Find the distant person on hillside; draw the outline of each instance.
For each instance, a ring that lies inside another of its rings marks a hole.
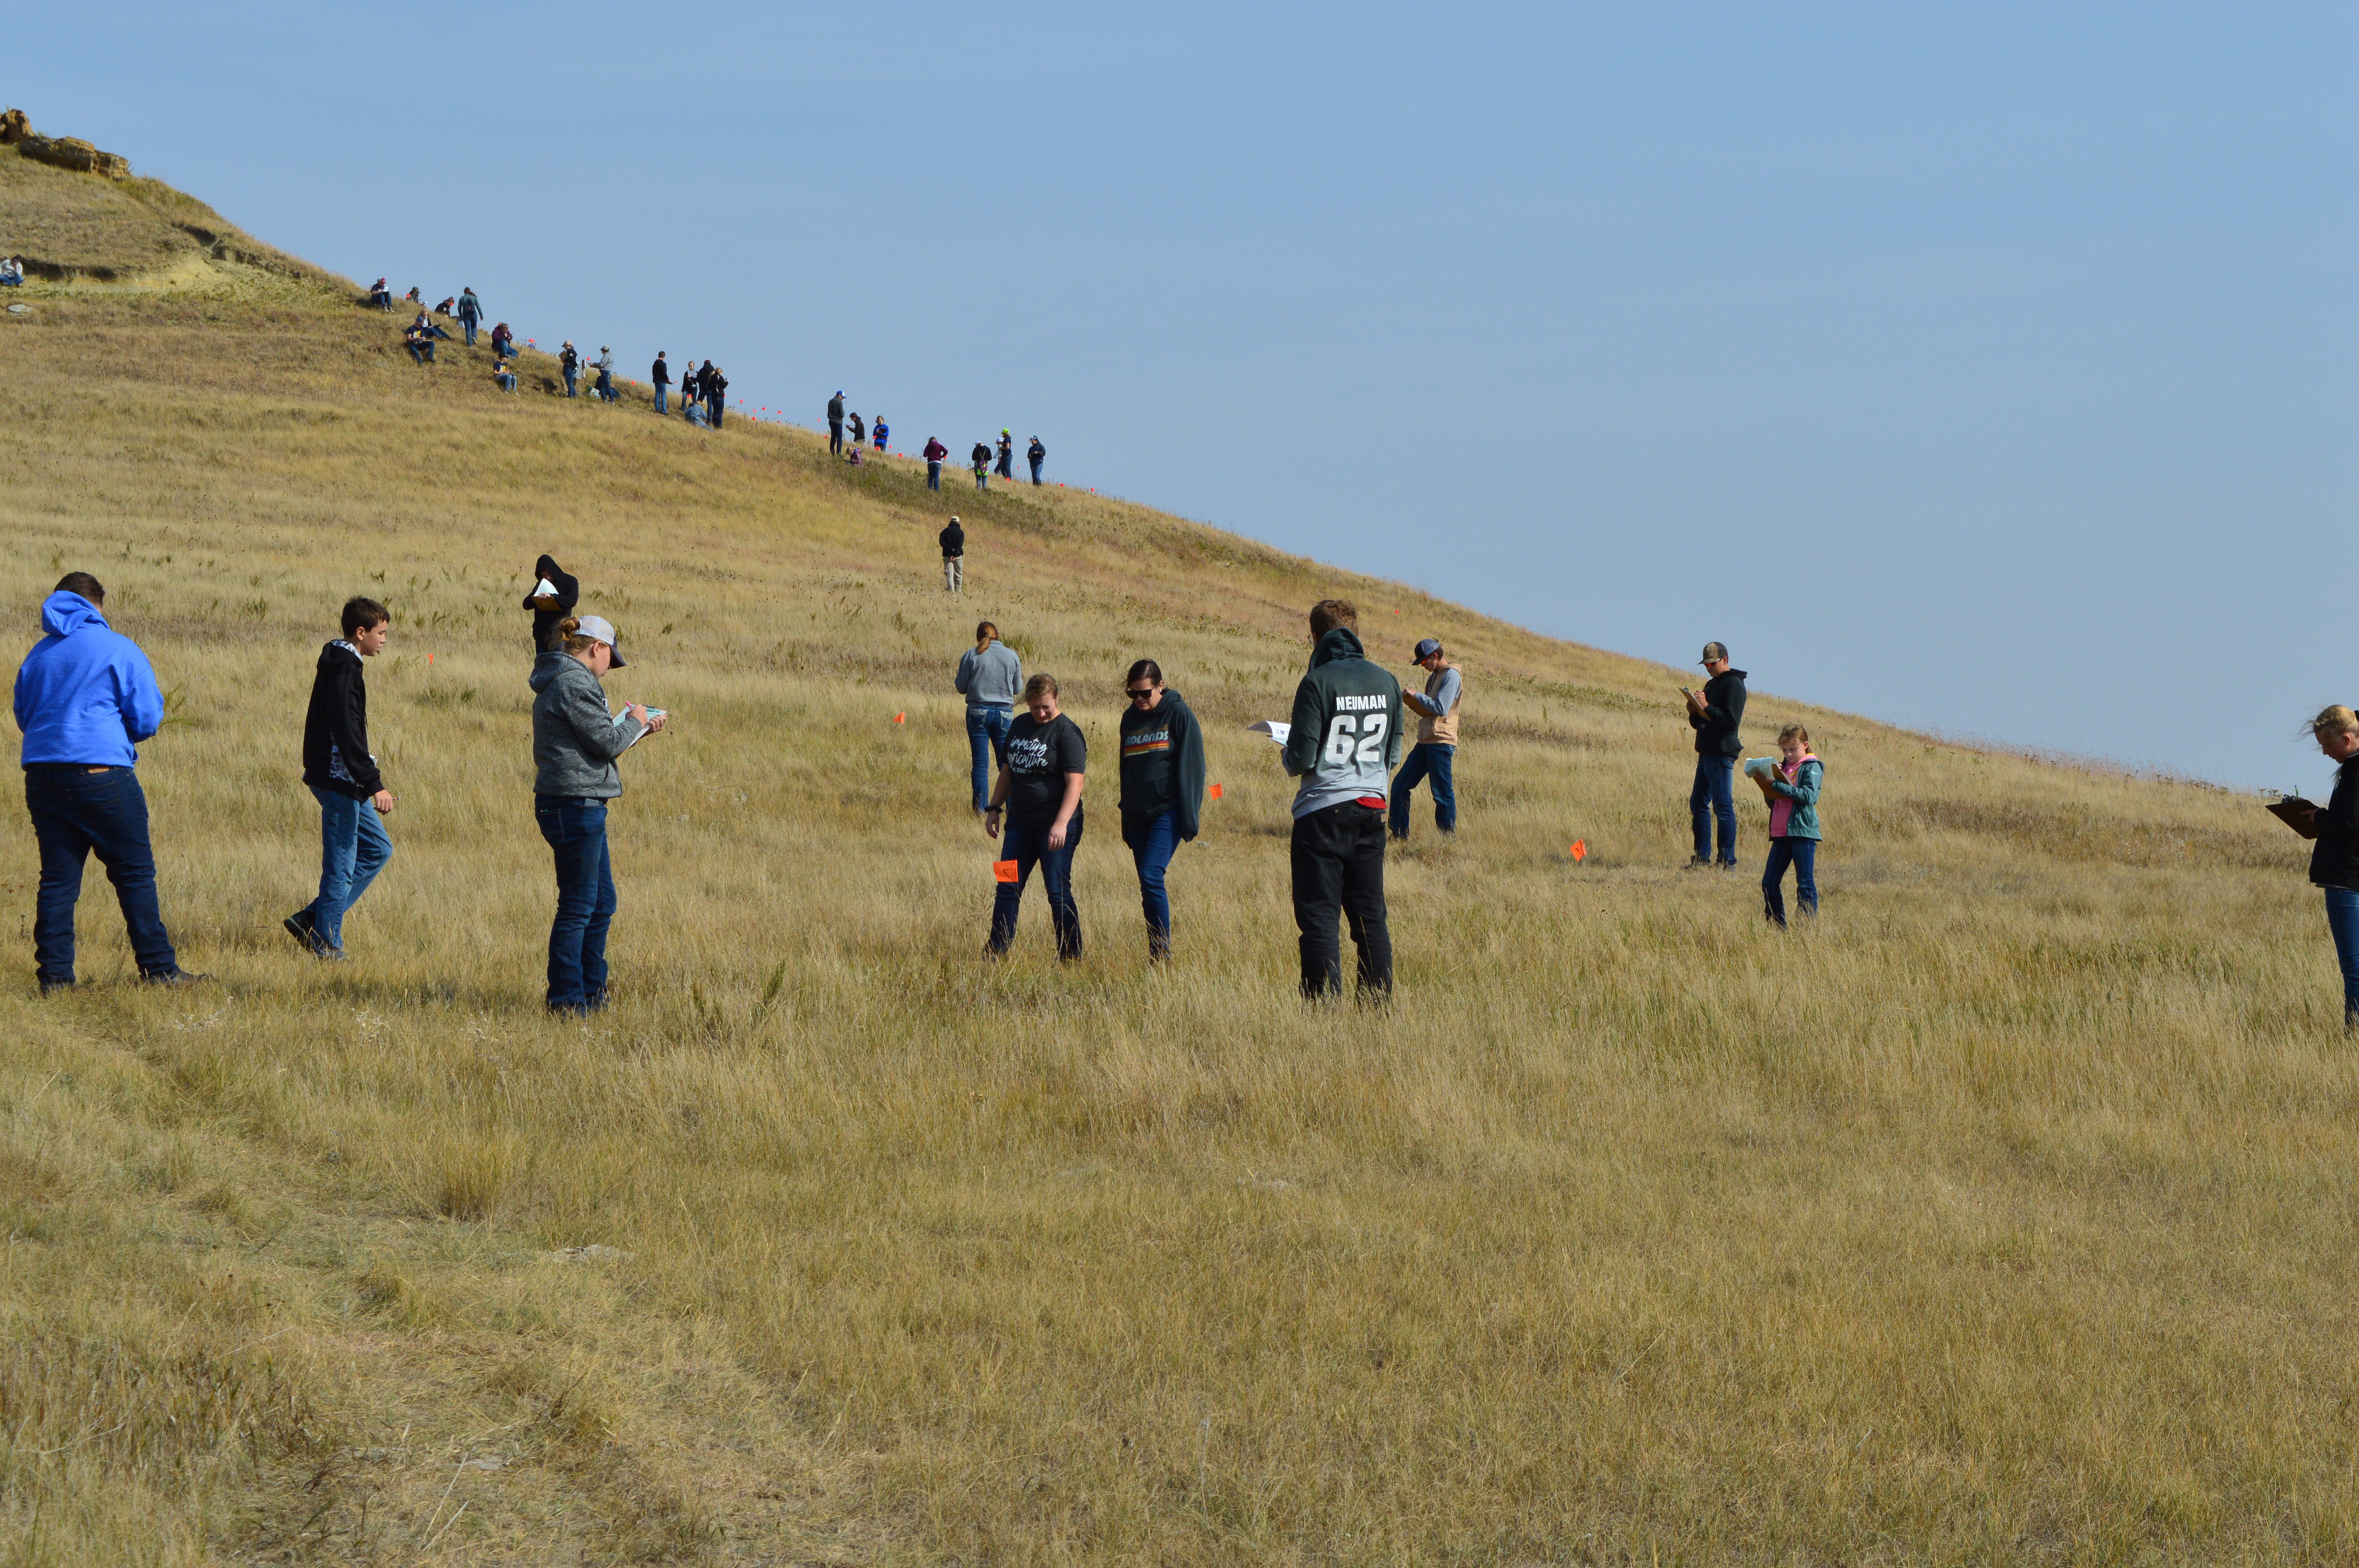
[[[659,351],[651,369],[651,382],[654,391],[654,410],[659,416],[667,414],[667,396],[670,382],[670,372],[664,351]]]
[[[597,398],[611,403],[619,401],[619,395],[612,383],[614,362],[611,347],[602,345],[601,355],[595,365],[597,374],[593,390]]]
[[[971,748],[973,807],[981,814],[989,804],[993,760],[1006,765],[1006,743],[1015,702],[1024,685],[1021,660],[1000,641],[996,624],[987,621],[977,623],[975,646],[962,655],[954,681],[955,689],[966,698],[965,722]]]
[[[1027,458],[1032,483],[1037,487],[1042,485],[1041,473],[1047,449],[1036,434],[1030,440],[1027,451]]]
[[[577,378],[581,356],[570,340],[563,342],[558,357],[565,387],[565,397],[573,398],[577,395]]]
[[[466,344],[471,347],[475,345],[478,327],[484,313],[481,302],[470,287],[464,287],[456,303],[456,314],[463,328]]]
[[[423,305],[421,291],[419,286],[412,286],[405,297],[407,302]]]
[[[881,452],[887,449],[887,426],[884,417],[880,415],[875,421],[873,427],[873,443],[875,450]]]
[[[1454,752],[1458,739],[1458,709],[1462,689],[1462,671],[1449,662],[1441,643],[1429,636],[1416,644],[1415,662],[1429,673],[1423,692],[1405,692],[1403,700],[1419,718],[1418,740],[1392,785],[1389,810],[1391,837],[1395,842],[1406,842],[1409,836],[1414,788],[1430,777],[1437,827],[1442,834],[1453,833],[1458,823],[1453,778]]]
[[[104,589],[91,573],[69,572],[42,605],[43,637],[27,654],[15,678],[14,715],[21,734],[27,804],[38,846],[40,871],[33,934],[38,983],[43,995],[75,986],[75,914],[86,859],[95,851],[116,893],[142,980],[176,986],[207,978],[181,971],[160,914],[146,798],[136,778],[136,744],[156,736],[165,721],[165,702],[150,664],[134,642],[111,629],[103,613]]]
[[[514,358],[516,354],[513,334],[506,323],[501,322],[493,329],[490,340],[495,357],[505,359]]]
[[[990,447],[979,440],[971,450],[971,465],[978,492],[985,491],[991,458]]]
[[[711,428],[706,404],[701,400],[685,404],[685,417],[691,426],[698,428]]]
[[[1819,908],[1814,872],[1815,855],[1821,835],[1817,806],[1823,785],[1823,763],[1810,752],[1807,728],[1798,723],[1784,726],[1777,739],[1781,756],[1747,764],[1747,773],[1755,778],[1770,806],[1769,848],[1762,882],[1766,918],[1781,929],[1788,927],[1781,884],[1788,863],[1795,871],[1798,913],[1814,917]]]
[[[1287,774],[1301,780],[1292,808],[1291,875],[1300,960],[1300,992],[1309,1000],[1341,995],[1342,984],[1336,923],[1339,909],[1347,922],[1357,953],[1357,993],[1362,1000],[1383,998],[1392,989],[1393,968],[1383,881],[1388,783],[1402,753],[1400,685],[1388,672],[1366,658],[1357,634],[1357,609],[1348,601],[1329,599],[1314,606],[1309,618],[1313,654],[1294,698],[1282,762]]]
[[[19,258],[12,255],[0,260],[0,287],[21,287],[24,277],[23,265]]]
[[[996,441],[996,471],[1001,477],[1012,480],[1012,470],[1014,444],[1010,431],[1004,427]]]
[[[1683,688],[1698,761],[1690,801],[1694,837],[1694,855],[1688,869],[1713,867],[1712,831],[1714,819],[1718,820],[1720,838],[1719,870],[1735,867],[1736,823],[1733,795],[1733,770],[1743,745],[1738,731],[1745,700],[1745,672],[1731,668],[1724,644],[1712,641],[1702,651],[1701,664],[1709,677],[1701,694]]]
[[[435,313],[445,316],[452,315],[456,301],[455,297],[446,297],[445,300],[434,307]]]
[[[302,734],[302,781],[321,808],[322,855],[318,893],[311,903],[285,919],[282,925],[306,951],[324,959],[344,957],[342,921],[392,857],[392,845],[380,818],[394,810],[394,798],[369,748],[363,660],[378,655],[389,637],[389,613],[379,601],[356,596],[342,609],[342,635],[325,643],[319,657]]]
[[[386,279],[381,276],[372,287],[369,296],[369,304],[389,313],[394,309],[394,297]]]
[[[923,456],[928,465],[928,489],[940,492],[941,466],[948,454],[948,449],[935,438],[929,437],[923,449]]]
[[[549,939],[546,1004],[551,1012],[587,1016],[607,1003],[606,939],[618,903],[606,844],[609,804],[622,793],[616,759],[646,733],[663,730],[666,715],[631,703],[618,719],[608,708],[601,682],[609,670],[624,666],[613,626],[592,615],[560,621],[561,647],[539,654],[531,675],[537,822],[553,853],[559,900]]]
[[[509,361],[503,358],[495,361],[495,367],[493,373],[495,384],[503,393],[514,393],[517,388],[517,378]]]
[[[580,589],[578,579],[565,572],[551,556],[544,553],[536,560],[531,588],[536,590],[545,582],[555,591],[546,594],[528,591],[522,607],[534,612],[532,641],[535,656],[559,647],[560,640],[560,625],[574,610],[579,600]]]
[[[937,537],[941,552],[946,592],[955,595],[962,590],[962,560],[964,535],[958,517],[953,515]]]
[[[862,416],[857,411],[852,411],[847,417],[851,444],[855,447],[864,445],[866,438],[866,428]]]
[[[985,956],[997,958],[1013,944],[1024,890],[1036,865],[1040,869],[1047,890],[1060,959],[1073,961],[1082,957],[1082,934],[1071,886],[1071,863],[1084,828],[1082,801],[1086,764],[1086,741],[1078,725],[1060,712],[1058,683],[1051,675],[1035,675],[1024,688],[1025,713],[1015,718],[1007,733],[1006,758],[984,819],[986,835],[1002,841],[1006,860],[1013,862],[1013,879],[998,881]]]
[[[701,401],[701,373],[693,356],[690,356],[686,362],[688,367],[680,384],[684,416]]]
[[[404,344],[415,362],[421,365],[431,364],[435,360],[435,345],[431,331],[419,324],[413,324],[404,331]]]
[[[1180,844],[1197,838],[1205,782],[1205,762],[1201,727],[1179,693],[1167,687],[1158,662],[1141,658],[1131,666],[1125,683],[1128,704],[1120,720],[1120,813],[1123,841],[1133,849],[1152,963],[1169,959],[1171,941],[1171,917],[1166,885],[1167,869]]]
[[[711,426],[717,430],[723,427],[727,382],[725,377],[709,360],[704,362],[701,385],[709,407]]]
[[[840,452],[842,445],[845,409],[842,392],[840,388],[827,403],[826,416],[830,430],[831,454]]]
[[[2328,706],[2308,726],[2322,752],[2340,765],[2327,806],[2315,809],[2309,823],[2316,834],[2309,871],[2310,882],[2322,889],[2329,926],[2343,981],[2345,1033],[2359,1033],[2359,718],[2349,706]]]

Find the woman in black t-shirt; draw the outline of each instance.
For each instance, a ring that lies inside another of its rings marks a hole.
[[[1006,739],[1003,762],[984,822],[987,836],[1003,840],[1006,858],[998,863],[999,878],[986,956],[997,957],[1012,945],[1024,889],[1037,863],[1046,884],[1060,957],[1070,961],[1082,956],[1082,933],[1071,883],[1071,860],[1083,833],[1082,804],[1087,746],[1079,727],[1060,712],[1057,681],[1044,673],[1030,678],[1023,693],[1027,712],[1012,722]]]

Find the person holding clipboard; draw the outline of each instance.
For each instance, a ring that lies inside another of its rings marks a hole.
[[[2268,807],[2299,834],[2315,840],[2308,875],[2311,883],[2323,891],[2328,923],[2343,981],[2345,1033],[2359,1033],[2359,715],[2345,705],[2325,707],[2306,727],[2324,754],[2339,764],[2332,793],[2323,809],[2294,796]]]

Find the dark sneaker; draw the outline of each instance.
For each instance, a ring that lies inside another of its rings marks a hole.
[[[39,992],[44,997],[57,993],[75,991],[80,988],[74,980],[53,980],[44,979],[39,981]]]
[[[285,918],[282,926],[305,950],[316,956],[321,954],[326,945],[313,925],[308,911],[299,911]]]
[[[206,974],[194,973],[177,968],[170,970],[143,973],[141,977],[143,983],[166,987],[184,987],[210,981],[212,977]]]
[[[1713,863],[1708,859],[1701,857],[1692,857],[1680,868],[1689,871],[1712,869]]]

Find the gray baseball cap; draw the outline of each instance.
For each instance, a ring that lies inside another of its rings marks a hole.
[[[613,650],[609,668],[623,668],[625,662],[620,652],[614,630],[609,622],[599,616],[586,616],[579,618],[575,635],[604,643]]]
[[[1442,645],[1437,639],[1427,637],[1416,644],[1414,659],[1420,662],[1442,651]]]
[[[1707,643],[1702,649],[1701,663],[1707,665],[1712,662],[1727,660],[1729,656],[1727,648],[1724,643],[1715,641]]]

